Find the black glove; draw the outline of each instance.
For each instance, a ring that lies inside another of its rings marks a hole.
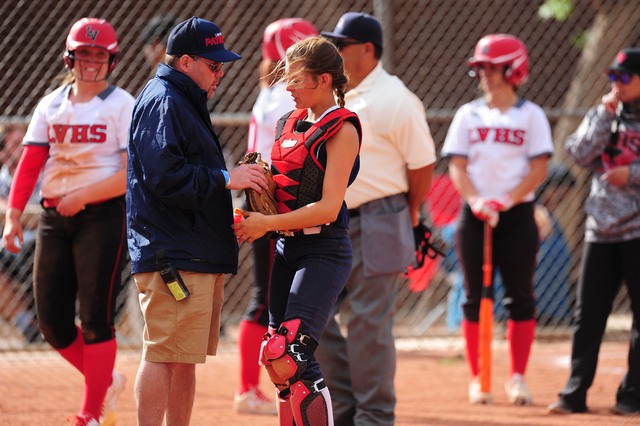
[[[438,254],[445,257],[445,253],[433,245],[431,240],[432,234],[431,229],[421,221],[417,226],[413,228],[416,251],[416,257],[417,265],[415,269],[422,267],[426,256],[434,260]]]

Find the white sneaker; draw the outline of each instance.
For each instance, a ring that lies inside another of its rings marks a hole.
[[[505,391],[507,395],[508,401],[516,405],[531,405],[532,401],[531,394],[524,379],[522,375],[516,372],[505,384]]]
[[[112,374],[112,382],[108,389],[103,402],[101,420],[102,426],[115,426],[117,419],[117,400],[124,389],[126,384],[126,377],[114,370]]]
[[[482,392],[479,377],[476,376],[472,378],[471,382],[469,384],[469,399],[470,403],[475,404],[487,404],[487,405],[492,403],[492,398],[491,393],[487,392]]]
[[[67,421],[70,422],[70,426],[102,426],[95,418],[84,415],[79,414],[77,415],[71,416],[67,418]]]
[[[253,388],[240,395],[237,391],[234,396],[233,409],[240,412],[252,414],[268,414],[277,415],[277,410],[276,403],[268,398],[257,388]]]

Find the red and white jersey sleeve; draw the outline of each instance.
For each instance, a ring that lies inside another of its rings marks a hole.
[[[41,189],[42,198],[58,198],[76,190],[107,178],[123,168],[122,153],[126,151],[127,136],[135,100],[130,94],[119,88],[112,86],[88,102],[72,104],[67,97],[71,86],[64,86],[45,96],[37,106],[23,141],[24,145],[50,145],[49,157],[44,167]]]
[[[457,112],[448,131],[442,151],[442,157],[458,156],[467,158],[467,173],[473,185],[481,196],[496,197],[515,188],[530,171],[530,160],[540,156],[553,154],[553,143],[549,123],[542,109],[532,102],[521,100],[503,114],[498,108],[490,109],[483,98],[462,106]],[[531,191],[522,201],[532,201],[535,195]]]
[[[260,153],[263,160],[271,164],[270,158],[272,147],[275,141],[276,127],[278,120],[285,114],[295,109],[295,104],[289,92],[285,91],[285,83],[279,83],[272,87],[261,89],[258,97],[253,107],[251,120],[249,128],[248,147],[247,152],[251,152],[255,151]]]

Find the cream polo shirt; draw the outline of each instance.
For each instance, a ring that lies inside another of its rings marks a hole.
[[[345,198],[348,208],[356,208],[365,203],[409,191],[407,169],[418,169],[434,163],[436,159],[434,143],[427,124],[424,106],[418,97],[409,91],[399,78],[389,75],[379,62],[376,67],[360,84],[345,95],[346,108],[356,113],[361,121],[363,133],[360,155],[360,171],[355,181],[347,190]]]

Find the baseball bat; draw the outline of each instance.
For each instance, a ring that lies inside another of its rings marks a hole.
[[[483,286],[481,296],[479,319],[479,367],[481,392],[485,393],[489,393],[491,388],[491,371],[492,357],[491,346],[493,331],[493,296],[492,273],[492,227],[486,222],[484,223],[483,262]]]

